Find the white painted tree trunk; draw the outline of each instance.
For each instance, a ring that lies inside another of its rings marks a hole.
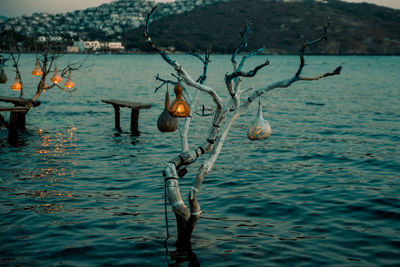
[[[300,76],[304,66],[304,52],[306,47],[327,39],[326,34],[327,27],[324,27],[324,33],[322,37],[313,41],[303,44],[300,50],[300,65],[295,75],[288,79],[272,83],[256,90],[252,88],[242,91],[241,86],[242,77],[254,77],[258,71],[269,64],[268,59],[264,63],[247,72],[242,71],[245,61],[250,57],[260,53],[262,49],[243,57],[238,65],[236,61],[236,57],[242,48],[247,46],[246,39],[249,32],[249,26],[248,24],[242,34],[242,41],[233,54],[231,60],[233,67],[233,73],[225,75],[225,82],[227,87],[227,91],[231,96],[230,100],[225,104],[217,92],[211,87],[195,81],[183,67],[176,61],[174,61],[158,47],[154,45],[149,33],[149,24],[151,16],[155,9],[154,7],[147,17],[146,28],[146,41],[151,45],[154,50],[158,52],[167,63],[172,66],[183,83],[201,92],[209,94],[213,100],[216,108],[213,120],[203,145],[194,149],[190,150],[187,137],[190,126],[191,118],[187,118],[184,127],[180,132],[181,136],[182,150],[181,154],[166,164],[163,172],[166,185],[166,194],[177,219],[178,239],[178,244],[185,246],[190,246],[190,240],[192,232],[197,222],[201,215],[201,210],[198,201],[198,196],[202,184],[206,176],[212,169],[220,153],[232,126],[239,117],[246,112],[249,107],[257,98],[274,89],[288,87],[298,81],[307,81],[318,80],[326,77],[340,74],[341,67],[336,68],[333,72],[327,73],[314,77],[304,77]],[[197,160],[202,154],[208,154],[199,168],[188,196],[189,208],[185,205],[181,196],[178,179],[178,170],[184,166],[191,164]],[[253,91],[247,99],[241,105],[241,97],[243,92]]]

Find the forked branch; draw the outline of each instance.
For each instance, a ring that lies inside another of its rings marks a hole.
[[[315,77],[305,77],[301,76],[305,63],[304,56],[306,48],[323,40],[327,40],[327,31],[328,25],[324,27],[323,35],[319,38],[313,41],[303,44],[300,50],[300,64],[298,69],[294,76],[288,79],[272,83],[253,92],[242,105],[240,101],[240,96],[249,90],[240,91],[241,77],[253,77],[263,68],[269,64],[268,60],[247,72],[242,70],[247,59],[262,52],[263,48],[242,57],[239,65],[236,59],[240,51],[247,46],[247,39],[250,32],[250,24],[246,23],[245,29],[241,32],[241,42],[235,50],[231,58],[233,68],[233,72],[225,75],[225,82],[231,98],[225,105],[222,100],[215,90],[205,85],[206,74],[209,61],[208,53],[207,51],[204,59],[198,55],[192,54],[198,58],[203,62],[203,74],[195,81],[177,61],[173,60],[163,51],[155,45],[150,36],[149,29],[150,20],[156,8],[155,6],[147,16],[145,35],[146,40],[156,52],[158,52],[167,63],[173,67],[182,81],[200,91],[207,92],[212,98],[216,105],[216,109],[212,123],[205,141],[202,145],[190,150],[185,148],[181,154],[168,162],[165,167],[163,172],[166,188],[166,194],[172,206],[177,219],[178,237],[178,243],[185,245],[190,245],[190,237],[195,225],[201,214],[201,212],[197,197],[204,179],[213,167],[221,151],[223,145],[234,122],[246,111],[249,106],[256,98],[273,89],[288,87],[299,80],[310,81],[340,74],[341,67],[337,67],[333,72],[329,72]],[[208,152],[208,156],[200,166],[191,188],[188,198],[190,209],[184,204],[180,192],[178,178],[183,175],[184,166],[189,165],[196,161],[199,157]],[[230,113],[232,105],[234,108],[235,113]],[[159,78],[164,84],[169,82]],[[190,121],[190,117],[186,122]]]
[[[216,92],[216,91],[209,87],[204,85],[199,82],[194,80],[187,72],[178,62],[171,59],[168,54],[167,54],[158,47],[154,43],[150,35],[150,22],[151,18],[154,13],[157,5],[152,8],[152,9],[148,15],[146,22],[146,26],[144,34],[146,38],[146,42],[158,53],[159,53],[166,62],[173,67],[177,73],[182,79],[185,83],[201,91],[208,93],[213,99],[217,106],[217,109],[222,109],[223,103],[222,99]]]
[[[326,41],[328,37],[327,36],[327,30],[330,25],[329,21],[328,24],[323,27],[323,33],[321,37],[317,39],[303,44],[301,47],[299,55],[300,55],[300,63],[299,68],[295,76],[298,77],[299,77],[304,67],[305,63],[304,55],[305,51],[308,46],[311,46],[321,41]]]
[[[207,78],[208,63],[212,61],[209,60],[210,54],[208,49],[206,49],[205,52],[204,58],[202,57],[198,54],[189,52],[188,54],[193,56],[199,59],[203,64],[203,72],[196,81],[197,82],[201,84],[205,84],[204,83]]]

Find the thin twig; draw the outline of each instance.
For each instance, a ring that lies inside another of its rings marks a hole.
[[[154,92],[156,92],[165,85],[166,85],[170,84],[175,86],[177,83],[177,82],[160,78],[159,74],[157,74],[156,79],[157,80],[161,81],[163,83],[157,87],[156,88]]]

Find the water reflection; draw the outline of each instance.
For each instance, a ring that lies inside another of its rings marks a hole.
[[[68,149],[76,147],[76,141],[78,140],[75,136],[75,131],[78,130],[74,127],[69,128],[71,129],[67,129],[67,133],[57,132],[55,136],[51,136],[46,132],[41,129],[36,130],[35,134],[39,136],[41,140],[41,143],[37,152],[39,154],[49,154],[48,156],[54,157],[67,158],[72,153]]]
[[[168,239],[166,239],[164,243],[166,251],[166,261],[168,262],[168,266],[180,266],[184,265],[191,266],[195,267],[200,266],[200,262],[198,260],[197,256],[190,247],[186,248],[183,248],[179,246],[175,246],[175,250],[170,252],[168,249]]]
[[[24,210],[31,210],[35,212],[44,213],[66,212],[64,203],[73,198],[73,194],[69,191],[64,191],[61,189],[64,185],[67,179],[75,177],[75,172],[74,168],[78,165],[78,162],[73,161],[71,155],[77,154],[76,147],[76,143],[78,139],[75,135],[77,129],[72,126],[64,131],[54,134],[50,134],[42,129],[35,130],[35,136],[40,138],[35,138],[33,145],[37,145],[31,158],[36,158],[34,167],[31,165],[24,167],[29,170],[29,177],[20,177],[20,181],[26,181],[26,183],[30,183],[27,190],[17,191],[11,195],[21,195],[30,199],[29,204],[20,208]]]
[[[113,137],[114,137],[112,140],[114,143],[123,145],[124,144],[131,144],[134,146],[140,143],[140,136],[132,134],[131,132],[126,132],[116,129],[116,132],[113,133]]]

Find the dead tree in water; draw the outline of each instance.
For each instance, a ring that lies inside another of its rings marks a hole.
[[[36,63],[32,75],[39,77],[40,79],[36,87],[36,91],[31,99],[23,99],[25,90],[20,68],[20,62],[21,54],[12,40],[10,40],[10,50],[8,53],[11,59],[13,68],[15,73],[15,80],[11,87],[13,91],[20,91],[19,98],[4,97],[0,97],[0,101],[9,102],[13,103],[17,107],[25,109],[22,111],[14,109],[10,110],[10,118],[8,124],[0,114],[0,120],[9,130],[9,136],[12,140],[16,139],[17,129],[25,129],[25,120],[26,114],[31,108],[40,104],[37,100],[42,93],[53,88],[57,88],[71,93],[77,89],[72,89],[75,85],[71,77],[72,72],[82,67],[82,62],[69,64],[59,71],[59,70],[56,66],[56,61],[63,55],[61,54],[52,53],[50,40],[47,37],[47,42],[45,46],[45,51],[41,54],[36,55]],[[66,83],[62,87],[61,82],[64,77],[68,77]],[[46,80],[51,74],[50,85],[46,84]]]
[[[163,171],[166,187],[166,194],[176,217],[178,234],[178,245],[183,246],[190,246],[191,235],[194,228],[201,215],[200,206],[198,202],[198,195],[204,179],[211,170],[221,151],[222,147],[233,124],[248,108],[257,98],[270,91],[279,88],[286,88],[299,81],[312,81],[331,76],[340,74],[341,67],[337,67],[333,72],[329,72],[315,77],[306,77],[301,75],[305,64],[304,54],[307,47],[327,39],[327,29],[329,25],[325,26],[321,37],[317,39],[303,44],[300,50],[300,63],[297,71],[293,76],[281,81],[277,81],[257,89],[252,88],[244,90],[241,87],[242,78],[247,77],[254,77],[259,70],[269,65],[268,59],[262,64],[249,71],[242,71],[246,60],[252,56],[260,54],[263,49],[260,49],[241,58],[240,62],[236,61],[240,51],[247,46],[247,38],[250,27],[248,23],[241,34],[241,42],[232,55],[231,60],[233,67],[233,72],[225,74],[225,82],[227,91],[231,97],[225,104],[219,94],[212,88],[198,81],[195,81],[179,62],[173,60],[153,42],[150,35],[149,28],[150,20],[156,8],[155,6],[147,16],[145,35],[147,43],[174,69],[181,82],[211,96],[215,105],[215,113],[207,136],[206,136],[203,144],[191,150],[188,146],[183,146],[182,153],[168,162]],[[181,196],[178,179],[180,175],[187,165],[191,164],[197,160],[201,155],[207,155],[204,161],[199,168],[188,196],[189,207],[186,206]],[[182,139],[187,139],[187,128],[183,133]]]

